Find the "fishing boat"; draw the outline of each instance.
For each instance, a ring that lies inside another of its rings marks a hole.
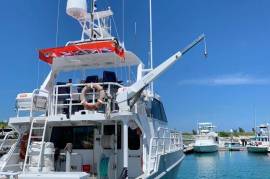
[[[234,138],[233,133],[233,129],[231,129],[230,132],[231,133],[230,140],[228,140],[224,143],[224,147],[229,151],[239,151],[243,149],[241,146],[240,141],[239,143],[239,139],[235,138],[237,139]]]
[[[218,141],[219,143],[218,135],[214,130],[215,126],[213,126],[213,124],[209,122],[205,122],[203,123],[198,123],[198,128],[197,133],[198,133],[195,138],[195,143],[193,147],[195,152],[202,153],[207,153],[214,152],[218,151]]]
[[[256,127],[256,136],[255,136],[252,138],[250,143],[247,147],[248,152],[257,153],[268,153],[269,151],[269,145],[270,147],[269,138],[269,124],[263,124]]]
[[[17,116],[9,118],[9,125],[18,133],[17,140],[0,160],[0,174],[9,177],[16,177],[20,179],[54,179],[58,178],[75,179],[102,178],[160,178],[165,176],[178,166],[184,158],[182,136],[181,132],[169,128],[167,119],[161,97],[152,90],[151,83],[193,47],[206,38],[202,34],[185,48],[177,52],[155,68],[145,69],[143,62],[131,51],[124,48],[118,40],[111,33],[110,19],[113,13],[110,8],[98,12],[95,5],[96,1],[92,1],[90,13],[87,9],[87,0],[68,0],[66,10],[67,14],[76,19],[80,24],[82,28],[81,40],[68,42],[65,46],[39,50],[39,59],[50,65],[51,69],[47,77],[39,88],[30,93],[21,93],[17,95],[16,102]],[[133,84],[129,79],[128,83],[123,82],[117,72],[120,67],[130,71],[133,67],[137,74]],[[86,71],[92,74],[78,80],[71,78],[60,78],[61,74],[81,72],[85,75]]]

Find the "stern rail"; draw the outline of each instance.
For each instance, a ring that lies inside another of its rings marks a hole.
[[[81,103],[80,97],[81,93],[81,91],[88,83],[84,83],[76,84],[68,83],[64,85],[55,85],[53,89],[53,93],[51,95],[51,102],[49,110],[49,115],[54,116],[60,114],[67,114],[65,115],[70,116],[73,114],[77,111],[81,110],[85,110]],[[118,107],[115,98],[116,100],[116,95],[118,88],[124,87],[118,83],[109,82],[105,82],[103,83],[95,83],[101,85],[105,91],[107,95],[107,99],[105,99],[105,105],[103,109],[98,109],[97,112],[106,113],[107,111],[108,110],[113,111],[117,111]],[[95,104],[97,101],[99,94],[95,89],[94,89],[87,93],[88,102],[89,101]]]

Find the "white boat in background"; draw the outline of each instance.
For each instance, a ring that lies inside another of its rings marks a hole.
[[[238,151],[242,150],[242,149],[241,145],[239,141],[235,141],[231,140],[230,142],[226,142],[224,145],[227,149],[229,151]]]
[[[261,125],[256,127],[256,136],[254,136],[251,140],[250,144],[248,145],[247,146],[247,150],[248,152],[257,153],[268,153],[269,151],[270,144],[269,139],[270,132],[269,128],[269,124],[263,124]]]
[[[4,128],[0,129],[0,140],[4,139],[4,137],[5,137],[7,133],[11,132],[13,129],[11,128],[5,127],[7,128]]]
[[[198,127],[197,134],[195,137],[195,143],[193,147],[195,152],[202,153],[207,153],[214,152],[218,151],[218,135],[214,130],[215,126],[212,125],[212,123],[206,122],[204,123],[198,123]]]
[[[92,2],[90,14],[87,12],[87,0],[68,0],[66,13],[79,21],[82,28],[81,40],[69,42],[65,47],[48,48],[39,51],[39,58],[50,65],[51,69],[47,77],[39,89],[35,89],[32,93],[21,93],[17,95],[16,102],[17,115],[9,119],[9,124],[17,133],[17,140],[0,160],[0,174],[9,177],[14,176],[20,179],[55,179],[59,178],[74,179],[103,178],[115,179],[124,178],[161,178],[168,174],[179,165],[184,158],[182,136],[180,132],[168,128],[167,120],[161,98],[148,86],[188,51],[204,39],[203,34],[182,50],[176,53],[155,68],[145,69],[143,63],[134,53],[123,48],[118,41],[111,33],[110,18],[113,14],[110,8],[103,11],[97,11],[95,6],[96,0]],[[129,73],[121,80],[116,71],[125,71]],[[137,74],[132,84],[130,77],[132,68]],[[69,76],[74,77],[74,73],[82,73],[81,78],[63,78]],[[119,80],[129,81],[126,84]],[[65,76],[58,77],[65,72]]]

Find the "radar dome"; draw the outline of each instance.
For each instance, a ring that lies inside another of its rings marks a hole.
[[[87,4],[86,0],[68,0],[67,2],[66,13],[74,18],[79,19],[85,17],[87,13]]]

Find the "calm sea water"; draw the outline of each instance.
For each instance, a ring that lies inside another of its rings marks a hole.
[[[255,179],[263,179],[265,178],[270,179],[270,155],[264,154],[253,154],[246,152],[217,152],[219,153],[207,154],[195,154],[187,155],[181,164],[176,171],[176,178],[183,179],[237,179],[242,178],[248,179],[246,178]]]

